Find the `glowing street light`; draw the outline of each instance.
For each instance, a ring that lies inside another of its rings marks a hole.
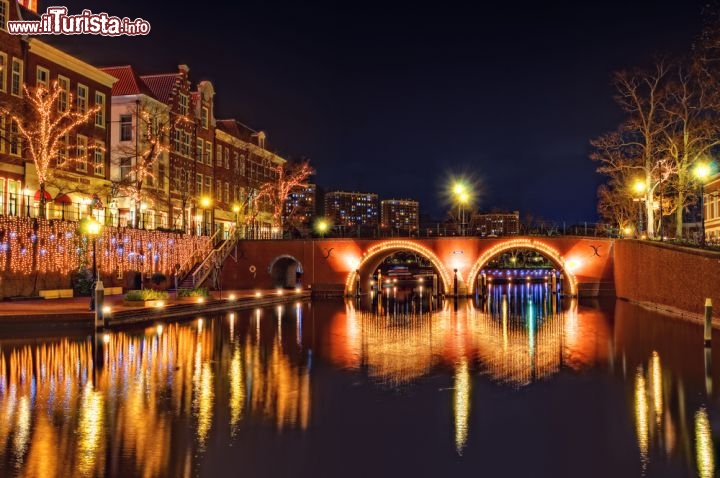
[[[695,166],[693,173],[700,183],[700,200],[701,222],[701,234],[700,243],[701,247],[705,247],[706,243],[705,236],[705,226],[704,185],[711,174],[711,168],[709,164],[705,163],[700,163]]]
[[[471,203],[471,192],[469,186],[463,181],[455,181],[451,188],[454,201],[458,204],[458,208],[460,223],[460,235],[465,235],[465,208]]]
[[[633,202],[638,202],[638,218],[637,233],[639,238],[642,228],[642,203],[645,197],[643,197],[647,187],[646,182],[638,179],[633,183],[632,188],[637,197],[633,198]]]
[[[207,236],[208,230],[207,232],[206,210],[210,208],[212,203],[211,197],[206,196],[200,197],[200,205],[202,209],[202,234]]]
[[[98,292],[103,290],[102,282],[98,280],[97,261],[96,247],[97,243],[97,239],[100,234],[102,227],[102,225],[91,216],[88,216],[83,219],[81,226],[81,230],[92,240],[93,248],[93,258],[92,275],[93,289],[91,293],[90,310],[96,310],[96,296]],[[102,304],[98,304],[98,306],[102,309]]]
[[[328,220],[324,218],[321,218],[316,221],[315,225],[315,229],[317,233],[321,235],[324,239],[325,234],[329,231],[330,228],[330,224]]]

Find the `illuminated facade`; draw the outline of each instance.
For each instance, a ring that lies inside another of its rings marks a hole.
[[[711,178],[704,187],[704,210],[705,232],[707,242],[716,244],[720,242],[720,174],[716,174]]]
[[[403,200],[390,199],[381,201],[381,229],[390,234],[405,235],[413,235],[418,231],[419,225],[419,202],[405,199]]]
[[[472,227],[474,230],[474,234],[483,237],[489,237],[515,235],[519,235],[519,211],[514,211],[511,213],[486,213],[473,215],[472,220]]]
[[[377,228],[378,224],[378,195],[373,193],[346,192],[342,191],[335,191],[333,192],[328,192],[325,197],[325,216],[331,219],[336,227],[345,228]]]
[[[17,0],[4,1],[4,7],[0,12],[0,105],[12,111],[23,111],[27,116],[32,114],[25,96],[24,86],[32,90],[39,84],[49,87],[55,82],[68,93],[59,97],[57,107],[60,112],[72,108],[81,111],[98,107],[98,112],[88,123],[80,125],[66,135],[61,155],[77,156],[78,161],[66,161],[64,165],[52,165],[56,172],[51,182],[46,182],[47,218],[75,217],[92,213],[101,221],[106,213],[93,198],[93,194],[103,190],[109,178],[109,159],[110,131],[109,127],[111,88],[117,79],[37,38],[8,34],[5,28],[5,21],[38,18],[22,5],[35,9],[35,2],[23,2],[18,5]],[[38,173],[33,161],[22,142],[12,140],[13,130],[17,128],[6,118],[2,118],[2,127],[9,129],[10,141],[3,140],[0,145],[0,214],[37,216],[40,199]]]

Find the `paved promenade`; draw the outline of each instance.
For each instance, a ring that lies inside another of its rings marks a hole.
[[[86,323],[91,324],[95,313],[89,310],[90,297],[73,297],[75,298],[49,299],[35,299],[4,301],[0,301],[0,325],[13,325],[30,324],[65,325],[69,323]],[[104,305],[111,307],[111,314],[127,312],[136,312],[140,314],[147,309],[140,307],[128,307],[123,304],[124,295],[112,295],[105,297]],[[237,299],[256,299],[256,290],[231,290],[222,292],[222,297],[220,291],[211,291],[213,300],[227,299],[233,296]],[[261,290],[260,294],[262,299],[279,296],[276,290]],[[282,293],[289,299],[297,295],[295,291],[286,290]],[[174,293],[170,291],[170,297],[167,302],[169,307],[173,304]],[[228,303],[228,308],[232,308],[232,304]],[[303,294],[304,299],[308,294]]]

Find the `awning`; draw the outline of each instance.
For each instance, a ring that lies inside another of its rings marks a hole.
[[[44,192],[44,196],[46,201],[52,201],[52,197],[50,193],[46,190]],[[34,201],[40,201],[41,195],[41,191],[37,190],[34,195]]]
[[[71,199],[68,195],[64,193],[59,193],[54,200],[55,203],[62,204],[72,204],[72,200]]]

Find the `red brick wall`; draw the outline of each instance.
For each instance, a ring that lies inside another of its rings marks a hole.
[[[682,248],[643,241],[623,240],[615,242],[615,283],[617,296],[636,301],[649,302],[693,313],[701,314],[704,310],[705,298],[711,298],[717,312],[720,308],[720,253]]]

